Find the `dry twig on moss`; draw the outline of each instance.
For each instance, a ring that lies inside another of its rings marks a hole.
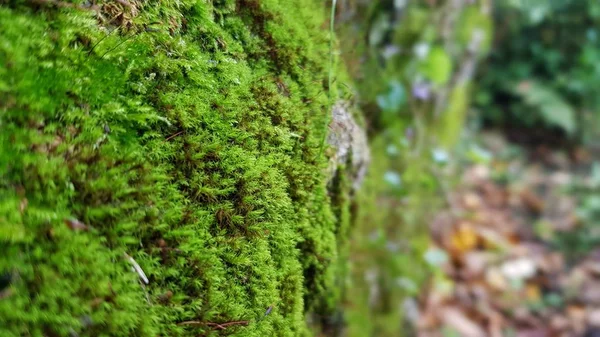
[[[238,321],[233,321],[221,323],[210,322],[196,321],[186,321],[178,323],[177,325],[204,326],[202,325],[208,326],[214,329],[224,330],[228,327],[232,326],[239,325],[245,326],[249,324],[249,321],[245,320],[242,320]]]

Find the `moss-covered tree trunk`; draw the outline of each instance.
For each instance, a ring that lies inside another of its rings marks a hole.
[[[337,257],[344,251],[351,180],[341,168],[334,180],[329,177],[327,153],[323,148],[331,106],[327,88],[330,50],[323,3],[315,0],[114,1],[0,0],[0,285],[0,336],[293,336],[311,333],[306,314],[322,317],[334,311],[340,296],[343,265]]]

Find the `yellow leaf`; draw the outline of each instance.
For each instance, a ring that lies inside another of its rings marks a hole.
[[[525,290],[525,294],[528,301],[532,302],[536,302],[540,301],[541,297],[541,291],[538,285],[534,284],[527,284]]]
[[[458,228],[452,235],[450,239],[450,244],[453,251],[461,255],[476,248],[478,244],[479,239],[477,234],[473,228],[469,225],[465,224],[461,224]]]

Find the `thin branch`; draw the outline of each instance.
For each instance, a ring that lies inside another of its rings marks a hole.
[[[184,133],[183,129],[182,131],[180,131],[176,133],[171,135],[164,140],[167,141],[168,141],[182,134],[183,133]]]
[[[116,31],[121,27],[118,27],[112,30],[107,34],[103,37],[98,40],[92,47],[88,53],[87,55],[90,56],[91,54],[98,45],[107,38],[115,31]],[[113,18],[110,22],[109,20],[109,24],[115,19]]]
[[[236,321],[224,322],[225,323],[206,322],[194,320],[192,321],[186,321],[178,323],[176,324],[180,326],[186,325],[193,326],[208,326],[214,329],[224,330],[228,327],[232,326],[239,325],[245,326],[249,324],[249,321],[245,320]]]
[[[218,329],[222,330],[226,329],[226,327],[222,325],[217,323],[208,322],[205,324],[212,327],[216,327]]]
[[[100,56],[100,60],[101,59],[107,54],[110,52],[114,51],[116,49],[124,43],[126,42],[135,36],[135,34],[132,34],[132,35],[126,38],[121,41],[115,46],[111,49],[110,49]]]
[[[207,325],[211,326],[212,325],[224,328],[231,326],[237,325],[241,325],[245,326],[249,324],[249,321],[245,320],[241,320],[243,321],[234,321],[223,323],[217,323],[207,322]]]

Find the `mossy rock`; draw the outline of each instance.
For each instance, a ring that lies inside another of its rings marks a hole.
[[[324,26],[325,10],[320,1],[232,0],[209,1],[91,2],[32,1],[10,0],[0,2],[0,221],[2,287],[0,291],[0,336],[294,336],[312,334],[305,318],[310,312],[322,317],[334,312],[339,300],[344,267],[338,259],[346,243],[343,228],[347,228],[350,182],[342,176],[327,187],[327,159],[323,146],[331,105],[327,95],[329,40]],[[131,267],[134,260],[148,279],[147,285]]]

